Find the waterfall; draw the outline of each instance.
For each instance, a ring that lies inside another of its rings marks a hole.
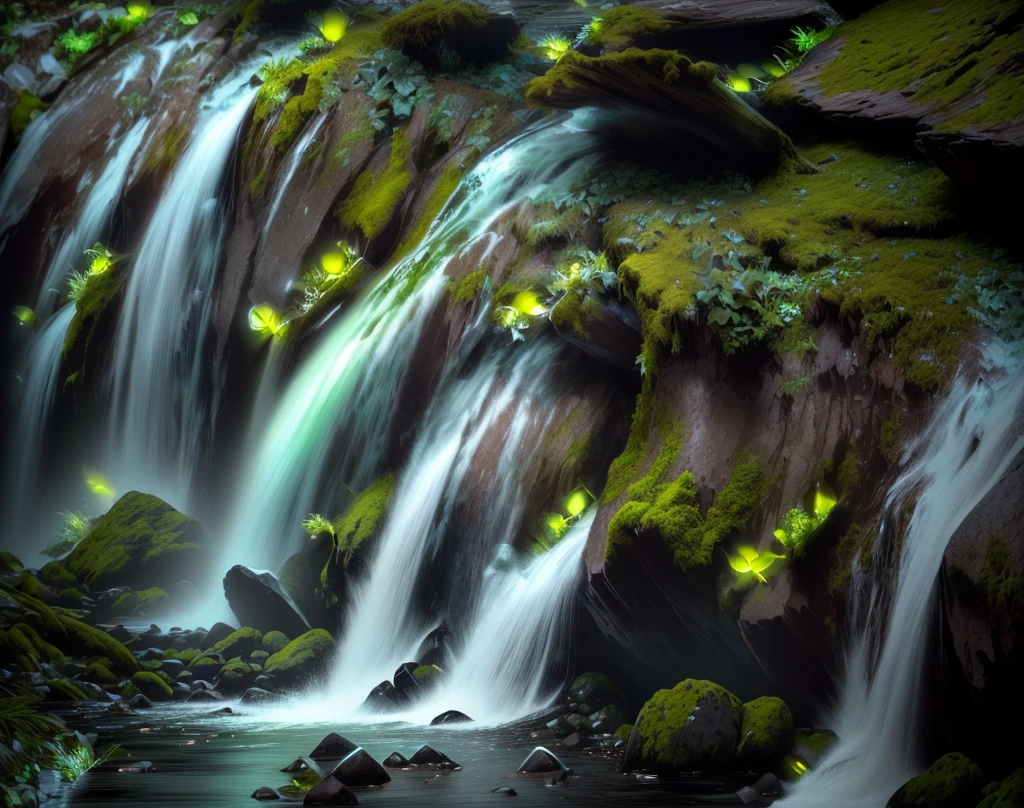
[[[82,266],[85,261],[82,253],[96,242],[105,239],[119,198],[124,187],[132,159],[136,154],[148,126],[148,120],[144,118],[138,121],[111,150],[113,152],[99,177],[90,189],[83,205],[71,228],[65,236],[50,263],[37,299],[36,312],[38,316],[47,316],[53,302],[62,298],[67,290],[61,284],[71,269]]]
[[[280,174],[276,186],[276,192],[266,215],[266,220],[260,238],[260,246],[264,244],[276,218],[281,202],[302,160],[310,146],[313,142],[322,124],[327,120],[327,116],[322,114],[316,116],[314,121],[307,124],[305,131],[290,152],[288,160]]]
[[[10,535],[27,534],[27,514],[35,508],[40,469],[40,460],[45,442],[44,438],[57,387],[65,335],[75,313],[75,306],[69,303],[51,317],[34,337],[28,346],[22,366],[21,381],[21,395],[8,456],[9,482],[5,490],[9,506],[7,522]]]
[[[798,807],[880,808],[905,781],[921,770],[921,692],[930,623],[935,617],[936,583],[946,545],[961,523],[998,481],[1024,446],[1024,375],[1019,367],[1008,370],[992,364],[973,385],[961,373],[927,429],[907,451],[908,464],[885,502],[887,514],[894,514],[916,495],[917,501],[902,545],[898,581],[874,674],[869,669],[876,643],[867,625],[860,631],[848,657],[846,681],[833,727],[841,740],[818,768],[805,775],[786,804]],[[883,590],[876,585],[868,612],[869,619],[882,611]],[[885,552],[885,541],[878,540],[875,553]]]
[[[446,281],[443,271],[449,260],[488,235],[488,228],[503,211],[552,185],[568,187],[584,166],[580,158],[594,148],[577,115],[533,128],[488,155],[466,177],[416,250],[395,264],[366,296],[347,304],[339,318],[294,375],[277,404],[252,457],[246,459],[243,481],[222,566],[243,563],[274,570],[294,549],[301,521],[311,510],[330,512],[339,506],[344,485],[357,492],[373,480],[388,442],[397,392],[427,318],[443,292]]]
[[[550,418],[544,395],[552,385],[548,369],[559,347],[551,341],[539,339],[517,351],[506,364],[500,354],[493,354],[464,379],[454,380],[433,402],[397,487],[387,522],[376,544],[370,576],[357,589],[334,678],[334,703],[344,710],[355,711],[372,688],[391,675],[402,662],[413,660],[419,643],[431,626],[422,623],[414,613],[413,594],[425,564],[437,554],[449,528],[449,520],[471,471],[482,472],[472,464],[485,438],[494,441],[500,434],[502,449],[494,467],[483,470],[484,485],[476,484],[473,495],[486,505],[488,516],[476,546],[482,549],[476,565],[481,570],[494,545],[511,543],[520,521],[521,482]],[[459,578],[464,579],[475,573],[471,559],[462,557]],[[470,609],[475,597],[462,597],[461,610]]]
[[[243,68],[219,85],[202,113],[189,146],[174,168],[134,260],[115,337],[111,373],[113,391],[108,446],[110,474],[121,491],[133,488],[158,494],[180,509],[188,509],[192,475],[202,450],[212,394],[204,394],[206,341],[212,306],[212,295],[226,224],[224,200],[219,197],[224,175],[232,158],[238,131],[258,89],[248,83],[249,70]]]

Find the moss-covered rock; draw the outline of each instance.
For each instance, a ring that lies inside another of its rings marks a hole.
[[[743,704],[743,718],[740,730],[740,742],[737,752],[739,762],[755,770],[768,770],[780,762],[791,746],[793,727],[793,716],[785,702],[778,697],[762,697]]]
[[[16,586],[18,590],[33,598],[44,601],[54,594],[51,588],[46,585],[28,570],[23,570],[19,575]]]
[[[133,675],[131,680],[133,685],[148,698],[153,701],[170,701],[173,696],[173,691],[166,681],[157,672],[145,671],[139,671]]]
[[[91,696],[84,690],[68,679],[55,679],[46,681],[46,685],[50,691],[45,698],[46,701],[74,702],[91,700]]]
[[[260,666],[246,663],[239,656],[229,660],[219,671],[218,690],[228,695],[243,693],[253,682],[260,671]]]
[[[283,633],[279,631],[271,631],[262,636],[261,648],[273,655],[287,646],[289,642],[289,638]]]
[[[985,787],[982,800],[978,803],[976,808],[1016,808],[1024,804],[1024,768],[1020,768],[1002,781],[992,783]]]
[[[681,771],[706,771],[727,765],[735,759],[739,742],[743,711],[742,703],[729,691],[709,681],[688,679],[669,690],[660,690],[645,704],[637,718],[627,746],[621,769],[625,772],[644,770],[669,773]]]
[[[891,797],[886,808],[973,808],[977,805],[984,782],[980,767],[960,753],[950,753],[938,759],[927,772],[910,780]]]
[[[126,592],[119,596],[112,606],[113,613],[117,615],[150,616],[155,616],[166,612],[171,606],[170,596],[162,589],[158,587],[152,587],[138,592]]]
[[[223,660],[217,656],[211,656],[203,655],[193,661],[189,668],[196,678],[209,681],[216,677],[219,673],[224,664]]]
[[[50,640],[61,644],[68,652],[104,658],[110,662],[112,669],[119,673],[130,674],[138,670],[138,662],[132,653],[123,645],[115,640],[108,633],[59,612],[56,616],[61,628],[60,636],[50,633]]]
[[[65,368],[69,371],[64,386],[81,384],[85,380],[87,371],[97,359],[99,351],[97,338],[108,332],[113,323],[116,307],[121,298],[128,275],[120,264],[115,264],[112,268],[102,274],[91,276],[84,290],[75,302],[75,314],[66,332],[62,349]]]
[[[476,3],[459,0],[421,0],[388,20],[380,27],[380,34],[386,46],[401,51],[430,67],[451,70],[467,64],[480,64],[502,60],[509,55],[508,47],[518,34],[518,26],[511,16],[494,15]]]
[[[263,640],[263,634],[254,628],[243,627],[233,633],[228,637],[214,645],[212,650],[221,654],[229,660],[235,657],[247,657],[254,651],[260,648]]]
[[[15,98],[10,117],[12,132],[16,141],[20,139],[25,130],[36,117],[49,108],[49,104],[44,102],[26,89],[18,89],[15,93]]]
[[[359,230],[367,240],[371,240],[380,234],[391,220],[399,203],[408,189],[412,180],[411,165],[412,149],[403,129],[394,133],[389,149],[387,164],[376,171],[372,166],[364,170],[357,178],[349,195],[339,207],[337,213],[341,225],[350,230]]]
[[[4,551],[0,553],[0,573],[20,573],[25,567],[18,558],[9,552]]]
[[[595,672],[587,672],[578,676],[569,687],[568,694],[570,702],[586,704],[595,710],[614,704],[621,704],[625,699],[623,692],[606,674]]]
[[[17,623],[6,630],[0,629],[0,647],[4,652],[4,657],[14,661],[26,671],[35,671],[39,669],[39,662],[49,662],[63,668],[66,661],[63,653],[54,645],[46,640],[31,626],[26,623]]]
[[[58,589],[62,589],[73,587],[77,582],[77,577],[67,570],[63,563],[59,561],[51,561],[44,565],[39,571],[39,576],[45,583]]]
[[[623,724],[617,728],[613,736],[614,740],[626,740],[630,737],[634,724]]]
[[[82,675],[83,680],[102,686],[116,684],[118,678],[112,668],[110,661],[106,659],[98,659],[87,666]]]
[[[269,658],[264,669],[269,674],[273,674],[282,684],[295,685],[323,675],[326,671],[335,647],[334,638],[324,629],[314,629],[293,640]]]
[[[88,585],[101,587],[127,584],[136,589],[159,587],[166,590],[205,566],[207,559],[200,524],[153,495],[130,492],[121,497],[64,561],[67,569]]]

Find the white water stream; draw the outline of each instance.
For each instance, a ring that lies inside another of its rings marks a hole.
[[[901,785],[923,769],[921,757],[923,704],[922,683],[927,657],[930,622],[935,616],[936,582],[946,545],[956,529],[999,479],[1024,446],[1024,377],[1019,366],[1008,370],[994,364],[973,384],[961,374],[935,415],[930,426],[907,450],[908,465],[888,495],[886,512],[895,513],[916,494],[917,502],[905,536],[899,566],[899,577],[880,654],[871,625],[883,613],[881,588],[875,587],[865,626],[859,631],[848,658],[846,680],[837,713],[830,725],[841,740],[820,765],[803,777],[784,804],[796,808],[881,808]],[[876,553],[884,551],[884,540],[875,542]],[[878,658],[877,666],[871,671],[871,660]]]

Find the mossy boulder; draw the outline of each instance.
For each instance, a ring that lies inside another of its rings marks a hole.
[[[62,613],[57,613],[56,618],[60,625],[60,632],[48,632],[49,639],[53,642],[59,642],[61,648],[73,653],[89,656],[101,657],[109,661],[112,669],[118,673],[131,674],[138,670],[139,666],[135,657],[125,646],[100,629],[93,627]]]
[[[268,674],[272,674],[283,684],[292,686],[323,676],[329,666],[335,647],[334,638],[324,629],[313,629],[288,643],[285,647],[271,656],[267,661],[264,669]]]
[[[261,632],[253,628],[243,627],[233,633],[228,637],[214,645],[212,650],[221,654],[229,660],[235,657],[247,657],[254,651],[261,647],[263,636]]]
[[[191,665],[190,669],[196,678],[204,680],[211,680],[217,676],[224,664],[222,660],[216,657],[210,656],[202,656]]]
[[[131,683],[143,694],[152,701],[170,701],[173,696],[173,691],[166,681],[157,672],[145,671],[139,671],[132,676]]]
[[[1018,808],[1024,804],[1024,768],[1020,768],[1001,782],[994,782],[985,787],[982,800],[978,803],[977,808]]]
[[[739,699],[727,690],[709,681],[688,679],[669,690],[659,690],[641,709],[628,742],[621,768],[623,772],[642,770],[666,773],[713,770],[727,765],[735,759],[740,740],[743,706]]]
[[[206,566],[208,560],[200,524],[155,496],[136,492],[130,492],[121,497],[71,553],[64,562],[68,570],[90,586],[101,587],[128,585],[137,590],[159,587],[165,590]]]
[[[261,648],[271,654],[273,654],[281,650],[287,646],[289,642],[289,638],[283,633],[279,631],[271,631],[262,636]]]
[[[16,585],[17,589],[28,596],[45,602],[56,595],[55,591],[42,582],[28,570],[23,570],[19,576]]]
[[[111,608],[115,615],[124,616],[154,616],[167,613],[171,605],[170,596],[162,589],[158,587],[152,587],[138,592],[126,592],[117,598]]]
[[[41,662],[49,662],[63,668],[66,658],[57,647],[47,641],[31,626],[25,623],[17,623],[6,630],[0,629],[0,647],[3,651],[3,657],[15,662],[27,671],[37,671]]]
[[[984,782],[980,767],[960,753],[950,753],[940,758],[923,774],[911,779],[888,800],[887,808],[974,808],[978,803]]]
[[[623,724],[617,728],[613,736],[614,740],[628,740],[633,730],[633,724]]]
[[[596,672],[587,672],[578,676],[570,686],[568,694],[570,702],[588,705],[593,711],[609,705],[624,703],[625,698],[623,692],[610,678],[604,674]]]
[[[60,589],[65,589],[74,586],[77,582],[76,576],[67,570],[63,563],[59,561],[51,561],[44,565],[39,571],[39,578],[48,585]]]
[[[86,691],[76,685],[71,681],[67,679],[57,679],[53,680],[47,680],[46,685],[50,691],[45,698],[46,701],[58,701],[69,702],[88,701],[92,698]]]
[[[461,0],[421,0],[388,20],[380,28],[381,38],[387,47],[402,51],[430,68],[452,70],[463,66],[504,60],[509,54],[508,47],[519,33],[519,27],[512,15],[495,15],[478,4]]]
[[[102,686],[116,684],[118,678],[112,668],[110,661],[105,659],[98,659],[87,666],[82,675],[83,680]]]
[[[4,551],[0,553],[0,573],[20,573],[25,567],[18,558],[9,552]]]
[[[259,665],[255,665],[244,662],[239,656],[231,659],[220,669],[217,689],[227,695],[233,695],[242,693],[251,686],[261,669]]]
[[[792,741],[793,719],[791,711],[782,699],[775,697],[762,697],[743,704],[743,718],[740,730],[740,743],[737,750],[738,760],[744,765],[756,770],[768,770],[780,761],[789,749]]]
[[[584,722],[584,726],[596,733],[606,733],[625,724],[629,718],[626,712],[620,707],[616,705],[609,705],[589,714]]]

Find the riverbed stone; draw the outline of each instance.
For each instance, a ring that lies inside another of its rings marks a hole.
[[[342,759],[358,748],[353,742],[335,732],[332,732],[325,736],[309,755],[312,760],[321,760]]]
[[[325,779],[334,779],[339,781],[349,788],[363,788],[383,785],[392,779],[384,768],[378,763],[362,748],[358,748],[343,759],[330,773]]]

